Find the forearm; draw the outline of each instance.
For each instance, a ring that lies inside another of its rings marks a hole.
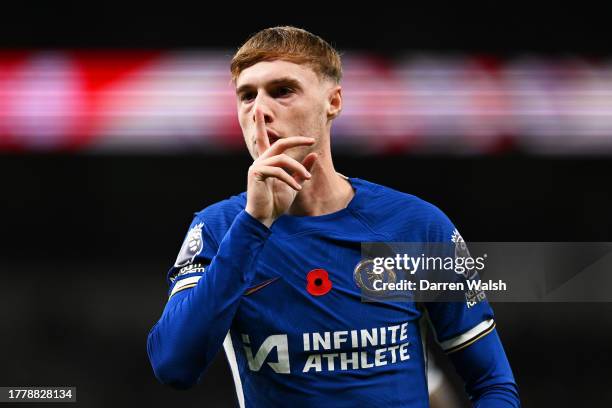
[[[217,253],[195,287],[174,294],[168,302],[161,317],[149,334],[147,346],[149,357],[156,376],[161,382],[180,388],[185,388],[194,384],[221,347],[223,340],[229,329],[243,293],[249,287],[258,255],[270,233],[268,229],[245,212],[241,212],[236,218],[219,246]]]
[[[465,382],[466,390],[475,408],[509,408],[520,407],[518,389],[502,345],[496,330],[492,332],[465,348],[449,355],[459,373]]]

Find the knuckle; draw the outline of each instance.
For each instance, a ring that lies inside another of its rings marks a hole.
[[[262,171],[260,167],[255,165],[252,165],[249,167],[248,174],[251,177],[259,178],[263,175]]]

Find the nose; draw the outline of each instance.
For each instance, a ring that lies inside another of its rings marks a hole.
[[[252,111],[252,118],[253,122],[256,122],[256,114],[258,110],[262,112],[264,117],[264,123],[268,124],[273,121],[273,117],[272,113],[265,102],[264,97],[261,93],[256,97]]]

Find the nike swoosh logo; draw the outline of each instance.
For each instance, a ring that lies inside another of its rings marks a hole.
[[[281,277],[277,277],[270,279],[263,282],[255,286],[248,288],[243,295],[243,296],[247,296],[252,294],[260,290],[279,279]]]

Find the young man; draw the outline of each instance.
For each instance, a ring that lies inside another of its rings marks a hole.
[[[237,97],[238,116],[247,146],[254,160],[248,171],[246,192],[213,205],[196,214],[175,263],[169,274],[169,299],[161,317],[148,336],[148,352],[156,377],[163,383],[184,389],[195,384],[223,345],[233,373],[239,405],[248,407],[307,406],[327,406],[428,407],[424,352],[419,327],[420,319],[427,313],[442,347],[449,352],[476,407],[519,407],[517,388],[493,321],[493,314],[486,301],[469,305],[464,302],[434,302],[421,307],[414,302],[362,302],[357,271],[363,242],[455,242],[459,234],[445,215],[434,206],[415,197],[359,179],[345,177],[335,171],[330,150],[331,123],[342,110],[340,55],[323,39],[295,27],[277,27],[258,32],[241,47],[232,60],[231,69]]]

